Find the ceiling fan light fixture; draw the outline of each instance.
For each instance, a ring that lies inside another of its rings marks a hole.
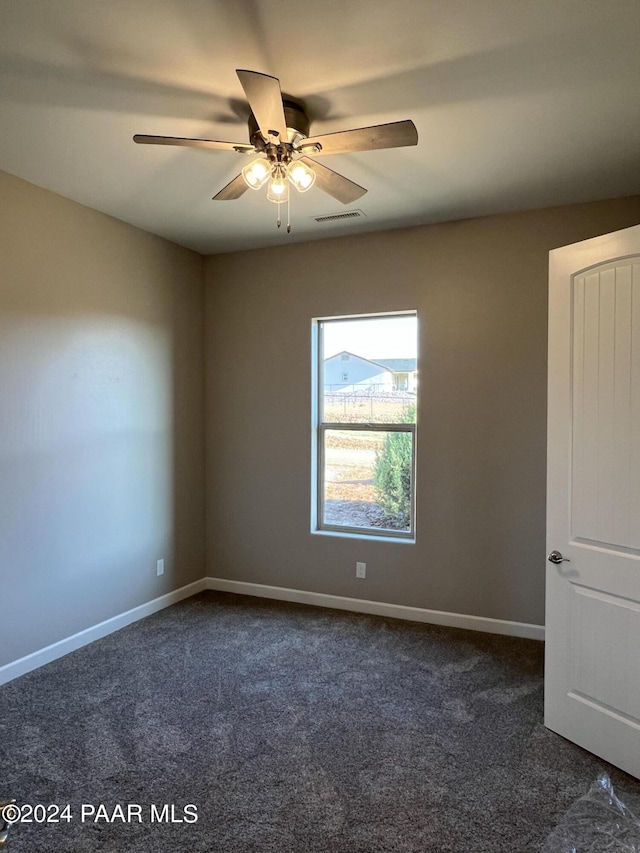
[[[287,168],[287,177],[290,183],[300,192],[306,192],[314,185],[316,178],[316,174],[314,170],[300,161],[292,161]]]
[[[267,199],[277,205],[277,225],[281,226],[280,205],[286,203],[289,221],[290,185],[304,193],[315,186],[344,204],[351,204],[368,190],[305,155],[350,154],[355,152],[412,146],[418,144],[418,134],[415,125],[408,119],[309,137],[310,123],[302,103],[282,96],[279,78],[246,69],[237,69],[237,75],[245,94],[250,112],[248,121],[249,143],[204,139],[135,134],[133,142],[154,145],[171,145],[229,151],[252,155],[258,158],[250,163],[213,197],[216,202],[238,199],[249,189],[258,190],[268,182]],[[287,232],[291,230],[287,220]]]
[[[269,165],[265,159],[258,159],[253,161],[242,169],[242,176],[248,187],[255,190],[259,190],[264,184],[270,176],[271,172]]]
[[[274,168],[268,187],[267,196],[268,200],[275,203],[283,203],[288,201],[289,197],[289,188],[283,167],[277,164]]]

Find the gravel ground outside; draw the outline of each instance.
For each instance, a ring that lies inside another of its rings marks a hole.
[[[383,510],[377,501],[377,493],[374,481],[376,458],[384,443],[384,435],[368,433],[335,433],[327,434],[325,452],[325,506],[324,523],[343,526],[397,529],[386,517]]]

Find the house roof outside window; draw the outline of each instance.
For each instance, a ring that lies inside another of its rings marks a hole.
[[[389,369],[395,373],[408,373],[417,371],[417,358],[393,358],[391,359],[374,359],[373,361],[378,364]]]

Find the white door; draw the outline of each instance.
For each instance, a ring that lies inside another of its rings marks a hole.
[[[545,724],[554,731],[640,778],[640,225],[550,252],[547,520],[547,551],[566,561],[546,564],[546,615]]]

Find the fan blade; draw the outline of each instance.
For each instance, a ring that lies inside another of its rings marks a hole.
[[[257,72],[245,70],[237,70],[237,74],[265,142],[275,135],[278,141],[288,142],[288,136],[279,79]]]
[[[237,143],[202,139],[182,138],[136,134],[133,138],[134,142],[141,144],[148,144],[167,145],[202,148],[226,150],[233,150],[243,153],[255,152],[255,146],[245,143]]]
[[[238,198],[244,194],[248,187],[244,180],[242,174],[239,174],[220,191],[212,199],[221,201],[226,200],[233,200]]]
[[[418,133],[411,119],[380,125],[344,131],[312,137],[303,140],[300,146],[302,151],[310,151],[308,147],[319,143],[322,149],[314,152],[314,156],[345,153],[416,145],[418,141]]]
[[[364,195],[368,191],[359,185],[325,166],[307,157],[303,157],[299,159],[316,172],[316,180],[315,185],[342,203],[347,204],[356,200]]]

